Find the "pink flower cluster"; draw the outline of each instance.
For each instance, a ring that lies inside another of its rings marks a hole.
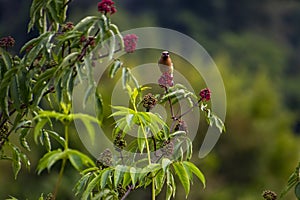
[[[116,11],[117,13],[116,7],[115,9],[114,2],[111,0],[102,0],[102,1],[98,3],[98,11],[103,13],[105,14],[110,13],[111,15],[115,13]]]
[[[172,87],[174,85],[173,76],[172,74],[168,72],[164,72],[161,76],[158,81],[159,85],[163,86],[164,87]]]
[[[123,38],[125,49],[126,52],[129,53],[133,53],[136,49],[138,39],[137,35],[133,34],[127,34],[129,35],[125,35]]]
[[[211,91],[207,88],[203,89],[202,89],[199,94],[201,98],[201,100],[205,101],[209,101],[211,98]]]

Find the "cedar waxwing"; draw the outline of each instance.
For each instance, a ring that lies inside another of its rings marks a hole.
[[[163,51],[161,55],[161,57],[158,62],[158,65],[160,69],[161,73],[166,73],[166,72],[172,75],[173,75],[173,64],[169,55],[169,52],[167,51]]]

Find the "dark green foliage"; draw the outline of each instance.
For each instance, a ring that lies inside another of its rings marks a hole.
[[[152,184],[152,194],[153,198],[163,191],[165,185],[167,189],[166,194],[167,200],[176,195],[176,187],[175,176],[179,179],[188,197],[194,174],[205,186],[205,179],[201,171],[190,161],[192,156],[192,142],[185,129],[181,128],[174,130],[157,114],[148,111],[156,105],[157,99],[144,112],[140,110],[143,92],[151,88],[140,86],[137,79],[132,75],[130,67],[124,66],[123,61],[113,58],[115,53],[124,50],[123,38],[117,26],[111,23],[110,16],[100,13],[95,16],[89,16],[82,19],[76,24],[66,21],[66,14],[70,1],[62,0],[33,0],[30,10],[30,21],[28,27],[28,32],[37,27],[39,34],[24,44],[20,51],[20,55],[14,55],[7,50],[14,44],[5,45],[5,49],[0,48],[1,79],[0,86],[0,118],[1,128],[0,141],[1,159],[11,160],[14,177],[17,178],[22,166],[30,169],[30,161],[24,152],[32,150],[32,144],[28,137],[32,135],[33,140],[45,147],[37,164],[37,174],[41,175],[46,168],[49,172],[61,163],[60,170],[54,191],[45,197],[41,195],[39,199],[56,199],[61,181],[68,163],[82,175],[74,188],[75,193],[82,199],[117,199],[124,198],[133,190],[140,188],[145,188]],[[114,111],[110,116],[116,118],[113,134],[117,152],[122,156],[118,159],[108,150],[102,153],[99,159],[95,162],[86,154],[79,150],[70,148],[72,144],[71,133],[72,124],[76,119],[82,122],[92,143],[96,142],[94,125],[101,126],[104,115],[104,104],[94,79],[94,61],[101,61],[105,58],[112,63],[109,72],[109,77],[113,78],[121,70],[122,84],[129,97],[132,108],[115,105],[111,106]],[[165,94],[161,96],[159,102],[163,105],[174,106],[179,100],[186,99],[191,108],[199,106],[201,101],[183,85],[178,84],[173,87],[167,88]],[[76,85],[88,80],[83,99],[83,108],[87,105],[90,98],[95,99],[96,117],[81,113],[73,113],[73,91]],[[207,109],[203,101],[201,105],[211,126],[214,122],[222,133],[224,124]],[[131,140],[128,146],[126,142],[128,133],[137,127],[137,139]],[[132,158],[123,157],[122,152],[125,148],[135,156]],[[17,134],[19,144],[10,139],[12,134]],[[174,124],[181,119],[182,115],[172,117]],[[100,55],[96,52],[106,49],[106,53]],[[145,158],[138,158],[141,153],[147,154]],[[64,130],[57,128],[57,124],[61,125]],[[161,155],[151,155],[155,151]]]

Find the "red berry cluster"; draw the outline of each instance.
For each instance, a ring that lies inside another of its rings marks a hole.
[[[211,91],[207,88],[203,89],[202,89],[199,94],[201,98],[201,100],[205,101],[209,101],[211,97]]]
[[[163,86],[164,87],[172,87],[174,85],[173,76],[172,74],[168,72],[164,72],[161,76],[158,81],[159,85]]]
[[[98,11],[103,13],[106,14],[108,13],[112,15],[113,14],[118,11],[116,9],[116,7],[115,9],[114,2],[111,0],[102,0],[102,1],[98,3]]]
[[[129,35],[125,35],[123,38],[125,49],[126,52],[129,53],[133,53],[136,49],[138,38],[135,34],[127,34]]]

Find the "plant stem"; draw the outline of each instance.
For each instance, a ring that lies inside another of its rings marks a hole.
[[[55,186],[55,189],[53,193],[53,197],[52,200],[55,200],[58,192],[59,187],[61,183],[65,167],[67,159],[65,157],[62,162],[61,168],[59,174],[57,182]],[[65,126],[65,143],[64,150],[66,151],[68,149],[69,135],[69,123],[66,123]]]
[[[67,124],[69,123],[65,124],[65,146],[64,147],[66,151],[68,149],[69,137],[69,124]]]
[[[152,200],[155,200],[155,195],[156,197],[155,190],[155,184],[154,180],[155,180],[153,176],[152,181]]]
[[[143,131],[144,137],[145,138],[147,153],[149,166],[150,165],[152,164],[151,159],[150,150],[148,141],[146,131],[145,133],[144,127],[141,121],[141,126]],[[155,190],[155,184],[154,180],[155,180],[153,176],[152,178],[152,200],[155,200],[155,195],[156,197]]]
[[[142,129],[143,133],[145,139],[147,152],[149,166],[151,163],[151,158],[149,145],[146,132],[145,133],[144,127],[142,123],[143,122],[140,122],[141,124]]]
[[[126,198],[133,189],[135,187],[132,185],[131,187],[130,185],[128,189],[122,198],[121,199],[121,200],[125,200]]]
[[[58,192],[59,187],[61,183],[63,174],[64,173],[64,169],[66,164],[66,158],[64,158],[62,164],[59,175],[55,188],[55,191],[54,189],[52,200],[55,200]]]

